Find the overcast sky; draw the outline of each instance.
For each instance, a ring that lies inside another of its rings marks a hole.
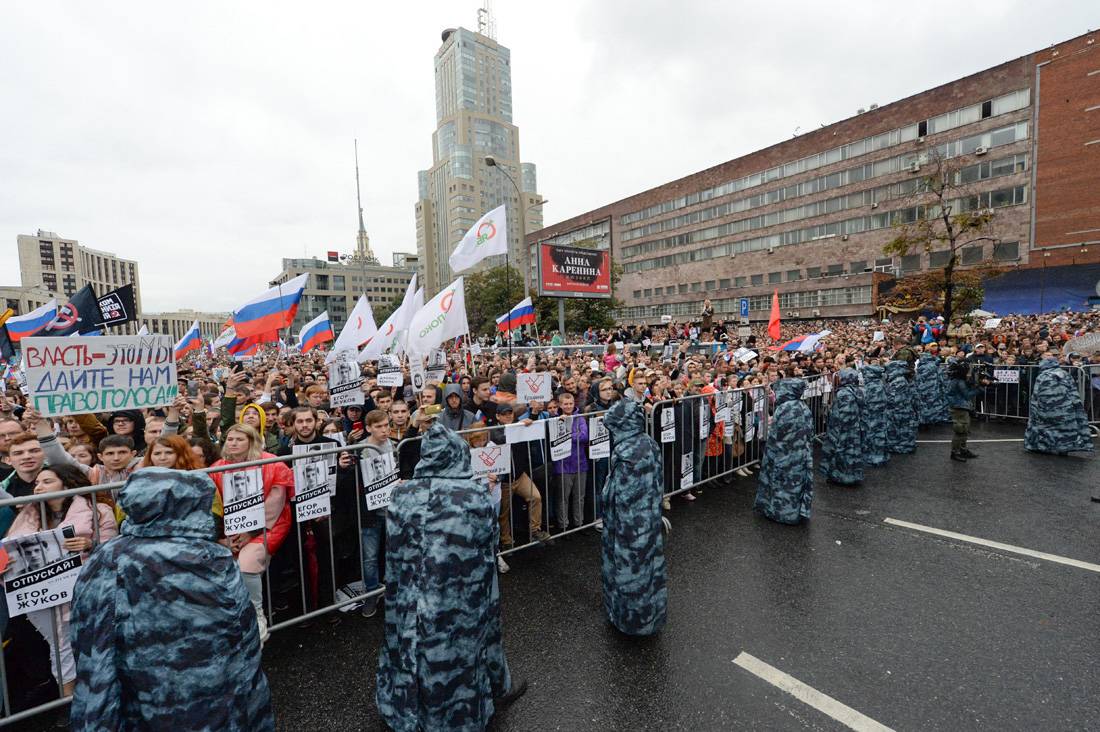
[[[364,210],[373,248],[385,264],[395,251],[415,251],[416,172],[429,167],[435,123],[433,61],[444,27],[476,28],[477,0],[443,0],[390,3],[191,2],[170,7],[156,2],[36,2],[6,4],[0,35],[0,285],[19,284],[15,236],[42,228],[140,262],[144,310],[229,310],[265,287],[285,257],[353,251],[357,228],[352,139],[359,137]],[[1002,0],[996,3],[788,2],[765,3],[638,0],[496,1],[497,39],[512,50],[513,107],[524,161],[536,163],[548,224],[774,143],[877,102],[881,105],[1076,36],[1100,24],[1096,1],[1045,3]]]

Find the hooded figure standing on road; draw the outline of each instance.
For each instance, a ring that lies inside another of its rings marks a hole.
[[[1076,451],[1092,451],[1094,447],[1078,386],[1070,374],[1060,367],[1055,358],[1043,358],[1038,367],[1039,374],[1035,379],[1031,391],[1028,423],[1025,433],[1025,448],[1030,451],[1061,455]]]
[[[208,729],[240,731],[275,730],[269,691],[261,666],[261,648],[256,613],[231,551],[215,541],[215,522],[210,508],[216,489],[207,474],[147,467],[131,475],[119,496],[119,507],[127,514],[120,536],[100,546],[85,564],[74,590],[70,628],[77,673],[70,720],[71,730]]]
[[[609,475],[602,489],[600,500],[604,525],[601,537],[603,595],[608,618],[616,628],[629,635],[653,635],[666,623],[667,602],[666,569],[662,517],[662,472],[660,447],[645,431],[645,413],[638,403],[631,400],[619,400],[608,412],[604,421],[613,445]]]
[[[866,365],[861,370],[864,382],[863,389],[863,406],[861,421],[863,431],[864,465],[869,466],[881,466],[889,461],[889,453],[886,448],[886,439],[888,418],[887,413],[888,400],[883,379],[884,370],[882,366],[874,365]]]
[[[909,380],[910,366],[903,361],[891,361],[885,366],[886,382],[886,390],[888,398],[886,444],[888,451],[895,454],[906,454],[914,452],[916,448],[917,418],[912,388]]]
[[[813,435],[813,419],[809,408],[801,399],[806,383],[803,379],[783,379],[774,383],[772,389],[775,396],[775,410],[769,427],[762,465],[758,478],[758,487],[754,507],[770,519],[781,523],[794,524],[810,518],[813,495],[813,460],[811,442]]]
[[[920,426],[950,423],[950,417],[946,387],[946,378],[939,359],[930,353],[925,352],[920,354],[916,367],[914,388],[916,393],[918,417]]]
[[[525,689],[525,683],[513,688],[501,641],[499,592],[496,586],[495,549],[500,528],[489,491],[472,477],[469,445],[459,436],[437,422],[426,432],[413,478],[395,488],[387,512],[385,639],[379,655],[376,701],[383,720],[396,732],[415,732],[419,730],[478,731],[485,729],[496,708],[513,700]]]
[[[834,393],[827,420],[827,431],[822,449],[823,457],[819,468],[829,482],[844,485],[854,485],[863,481],[864,456],[865,452],[862,425],[863,399],[860,393],[858,373],[852,369],[842,369],[838,375],[838,386]]]

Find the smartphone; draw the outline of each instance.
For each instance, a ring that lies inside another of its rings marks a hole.
[[[75,538],[75,527],[71,525],[67,525],[62,527],[62,534],[64,538],[68,539]]]
[[[199,390],[199,386],[197,381],[192,379],[187,381],[187,392],[190,397],[194,397],[198,396]]]
[[[351,431],[363,430],[363,421],[354,421],[351,426]]]
[[[234,373],[238,373],[244,370],[244,365],[240,362],[236,362],[232,365],[231,369]]]

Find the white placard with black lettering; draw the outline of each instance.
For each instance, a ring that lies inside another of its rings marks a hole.
[[[490,442],[484,447],[470,449],[471,465],[475,478],[482,478],[491,475],[505,475],[510,473],[511,467],[511,449],[509,445],[496,445]]]
[[[995,369],[993,373],[995,380],[999,383],[1019,383],[1019,371],[1012,369]]]
[[[63,526],[56,529],[5,539],[2,544],[6,559],[3,576],[8,615],[12,617],[68,603],[72,601],[72,591],[81,570],[82,562],[80,554],[67,551],[63,545],[64,540],[75,536],[72,526]]]
[[[294,461],[295,491],[294,502],[297,522],[301,522],[330,515],[331,511],[331,498],[335,493],[336,471],[336,454],[313,457],[300,457]],[[308,456],[310,453],[333,447],[332,443],[318,443],[305,445],[293,445],[294,456]]]
[[[409,369],[410,381],[414,392],[420,393],[427,383],[427,372],[420,358],[416,356],[409,361]]]
[[[687,452],[682,455],[681,460],[681,474],[680,489],[688,488],[694,485],[694,473],[693,452]]]
[[[228,536],[248,532],[261,530],[264,526],[265,518],[262,476],[261,468],[257,467],[222,474],[222,490],[224,533]]]
[[[716,395],[716,411],[715,420],[716,424],[724,424],[728,427],[732,427],[732,420],[731,416],[732,412],[730,405],[731,396],[728,392],[720,391]]]
[[[393,452],[377,454],[364,452],[361,462],[361,468],[366,506],[367,510],[375,510],[386,508],[390,503],[392,492],[398,481],[398,472]]]
[[[363,405],[365,401],[365,396],[362,390],[363,379],[360,366],[357,361],[357,354],[355,350],[342,350],[337,352],[335,360],[328,366],[329,378],[328,386],[330,397],[329,402],[331,407],[342,407],[352,405]]]
[[[427,368],[427,381],[430,383],[442,383],[446,375],[447,367],[447,361],[445,352],[441,349],[434,349],[429,353]]]
[[[521,422],[513,423],[505,426],[505,431],[506,443],[511,444],[541,440],[546,437],[546,422],[541,420],[535,420],[530,425],[526,425]]]
[[[551,459],[553,461],[560,461],[565,459],[571,454],[572,421],[570,417],[563,416],[549,419],[548,423]]]
[[[675,441],[675,415],[673,407],[666,407],[661,410],[661,429],[660,434],[662,443],[671,443]]]
[[[539,372],[535,373],[517,373],[517,402],[528,403],[535,401],[546,403],[550,401],[552,394],[552,378],[550,372]]]
[[[482,352],[482,348],[480,344],[476,342],[471,342],[469,349],[471,356],[480,356]]]
[[[606,458],[610,457],[610,435],[604,424],[604,416],[594,416],[589,418],[589,458],[594,459]]]
[[[403,385],[404,379],[400,364],[396,356],[389,354],[382,354],[378,360],[378,368],[377,385],[384,387],[397,387]]]
[[[708,401],[704,398],[699,402],[698,425],[698,432],[697,439],[701,440],[705,439],[709,436],[710,426],[710,410]]]

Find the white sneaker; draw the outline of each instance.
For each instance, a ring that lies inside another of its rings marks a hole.
[[[264,614],[261,612],[257,614],[257,622],[261,645],[262,646],[267,642],[270,636],[270,633],[268,629],[268,623]]]
[[[502,574],[507,573],[510,569],[509,565],[505,562],[504,558],[500,556],[497,556],[497,563],[498,571]]]

